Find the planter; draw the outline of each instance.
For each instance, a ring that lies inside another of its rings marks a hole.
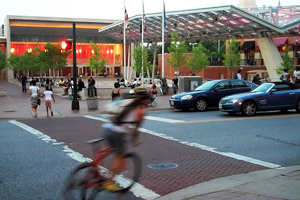
[[[87,106],[87,107],[89,110],[93,110],[98,109],[99,103],[99,98],[97,97],[93,97],[95,98],[86,98]]]

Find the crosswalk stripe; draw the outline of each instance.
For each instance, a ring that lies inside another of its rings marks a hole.
[[[173,123],[183,123],[186,121],[181,120],[177,120],[165,118],[150,116],[145,116],[145,119],[150,120],[158,121],[162,122]]]

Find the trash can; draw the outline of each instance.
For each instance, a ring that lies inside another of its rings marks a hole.
[[[185,92],[192,91],[203,83],[203,77],[201,76],[180,76],[178,77],[179,81],[179,92]]]

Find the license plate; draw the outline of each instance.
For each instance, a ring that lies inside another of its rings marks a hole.
[[[174,102],[172,101],[170,101],[170,105],[174,105]]]
[[[222,109],[222,104],[219,104],[219,109]]]

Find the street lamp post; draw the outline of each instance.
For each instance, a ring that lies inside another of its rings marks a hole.
[[[74,21],[73,23],[73,91],[74,91],[72,103],[72,110],[79,110],[79,102],[77,98],[77,75],[76,58],[76,26]]]

